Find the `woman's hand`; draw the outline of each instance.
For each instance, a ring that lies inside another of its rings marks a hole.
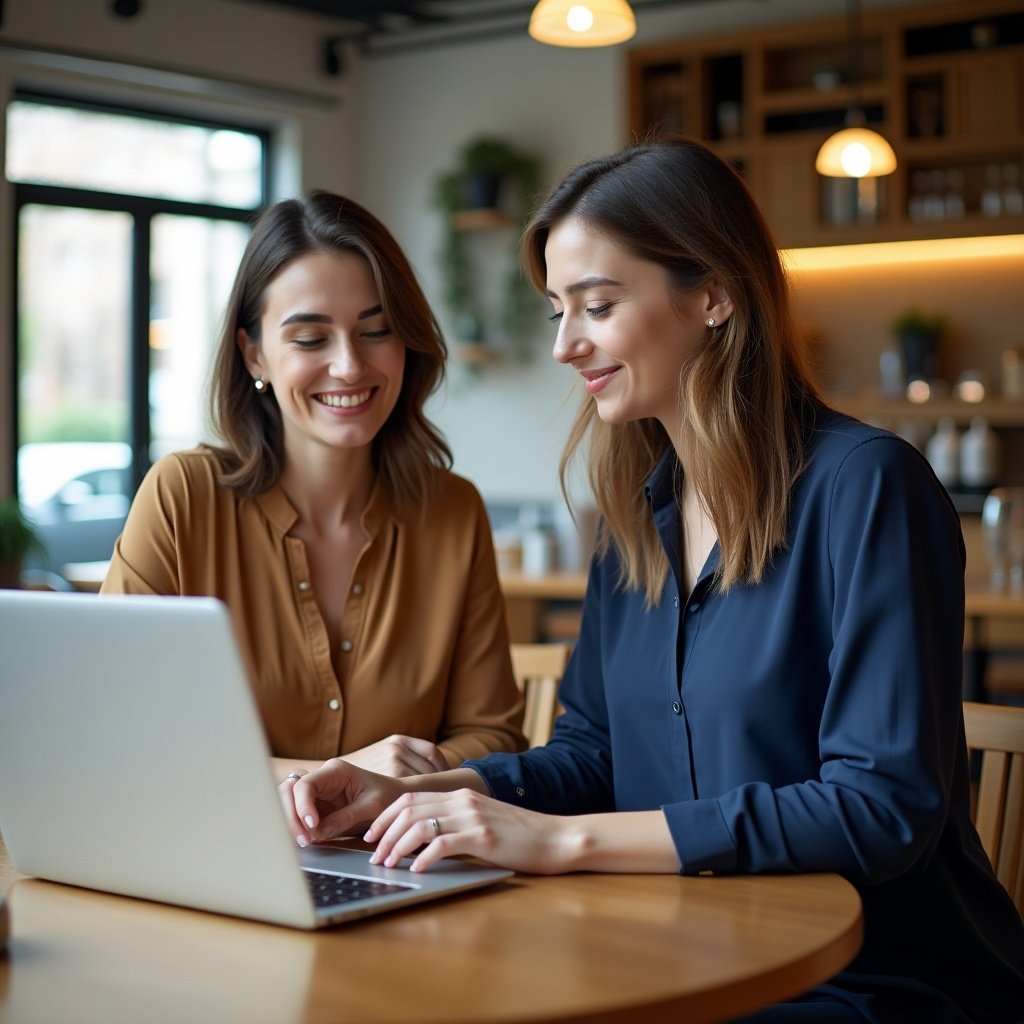
[[[365,770],[394,778],[402,778],[447,770],[449,766],[441,749],[434,743],[428,740],[396,734],[358,750],[342,755],[344,760]]]
[[[390,867],[424,847],[411,864],[411,871],[423,871],[443,857],[467,853],[496,865],[530,873],[551,874],[571,869],[575,849],[583,841],[571,818],[557,817],[515,807],[470,789],[464,789],[450,793],[407,792],[380,813],[363,838],[378,844],[370,862]]]
[[[300,847],[346,835],[361,834],[369,823],[404,792],[403,784],[392,778],[368,772],[340,758],[332,758],[314,770],[304,774],[294,773],[279,784],[278,789],[290,833]]]

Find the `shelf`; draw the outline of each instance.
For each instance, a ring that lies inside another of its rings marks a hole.
[[[823,212],[845,203],[814,171],[815,152],[827,136],[843,125],[852,94],[846,20],[835,18],[665,42],[628,51],[630,138],[648,137],[661,121],[705,140],[723,158],[742,161],[744,174],[779,242],[789,248],[1021,232],[1024,216],[989,218],[978,214],[988,163],[1013,162],[1024,169],[1024,99],[1019,86],[1024,67],[1024,22],[1019,0],[924,0],[916,5],[865,12],[862,23],[859,100],[870,126],[881,132],[894,147],[899,167],[894,175],[877,181],[879,215],[870,223],[855,223],[845,215],[830,224]],[[963,175],[963,199],[968,216],[957,220],[911,220],[912,175],[919,170],[956,171]],[[981,22],[1002,25],[996,44],[978,44],[968,33],[949,51],[946,29]],[[909,33],[935,48],[920,56],[907,56],[904,45]]]
[[[976,416],[982,416],[991,427],[1024,427],[1024,400],[1014,400],[1001,398],[990,398],[978,403],[971,403],[953,398],[934,399],[921,403],[915,403],[905,400],[886,399],[877,394],[864,393],[852,395],[831,395],[826,398],[836,409],[862,420],[898,421],[908,419],[926,419],[930,421],[950,417],[959,425],[967,425]]]
[[[481,208],[477,209],[467,209],[456,211],[453,215],[453,222],[456,229],[460,231],[473,231],[506,228],[515,226],[515,220],[509,215],[499,210],[491,208]]]
[[[452,344],[451,349],[451,356],[454,361],[465,365],[478,367],[489,366],[501,362],[502,358],[500,353],[492,347],[482,342],[459,341]]]
[[[806,111],[828,109],[840,107],[846,109],[850,103],[852,92],[848,86],[840,85],[833,89],[825,90],[806,88],[779,90],[764,93],[759,101],[763,113],[781,113],[793,111]],[[866,82],[859,91],[861,103],[865,105],[882,104],[888,99],[890,94],[883,86]]]

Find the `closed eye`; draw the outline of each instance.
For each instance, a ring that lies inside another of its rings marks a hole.
[[[610,310],[615,303],[613,302],[608,302],[595,307],[588,307],[587,310],[588,315],[595,319],[599,319],[605,316]]]
[[[557,311],[547,318],[551,322],[557,322],[561,320],[563,316],[563,311]]]
[[[390,327],[386,327],[376,330],[362,332],[362,337],[373,340],[387,337],[391,335],[392,331]]]

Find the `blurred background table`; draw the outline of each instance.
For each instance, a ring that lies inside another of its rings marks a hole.
[[[554,572],[541,575],[530,575],[519,573],[502,573],[500,579],[506,602],[511,639],[515,643],[531,643],[550,640],[566,640],[572,644],[578,635],[579,608],[586,590],[587,572]]]

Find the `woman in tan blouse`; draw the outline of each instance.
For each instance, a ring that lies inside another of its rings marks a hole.
[[[443,377],[446,350],[441,333],[404,255],[386,228],[361,206],[328,192],[273,205],[258,222],[240,263],[219,345],[211,393],[212,418],[224,445],[168,455],[151,468],[134,501],[101,592],[216,596],[229,606],[270,745],[280,771],[315,767],[335,755],[382,774],[404,776],[441,770],[490,752],[523,750],[522,705],[511,670],[507,630],[486,512],[473,485],[450,472],[450,451],[422,408]]]

